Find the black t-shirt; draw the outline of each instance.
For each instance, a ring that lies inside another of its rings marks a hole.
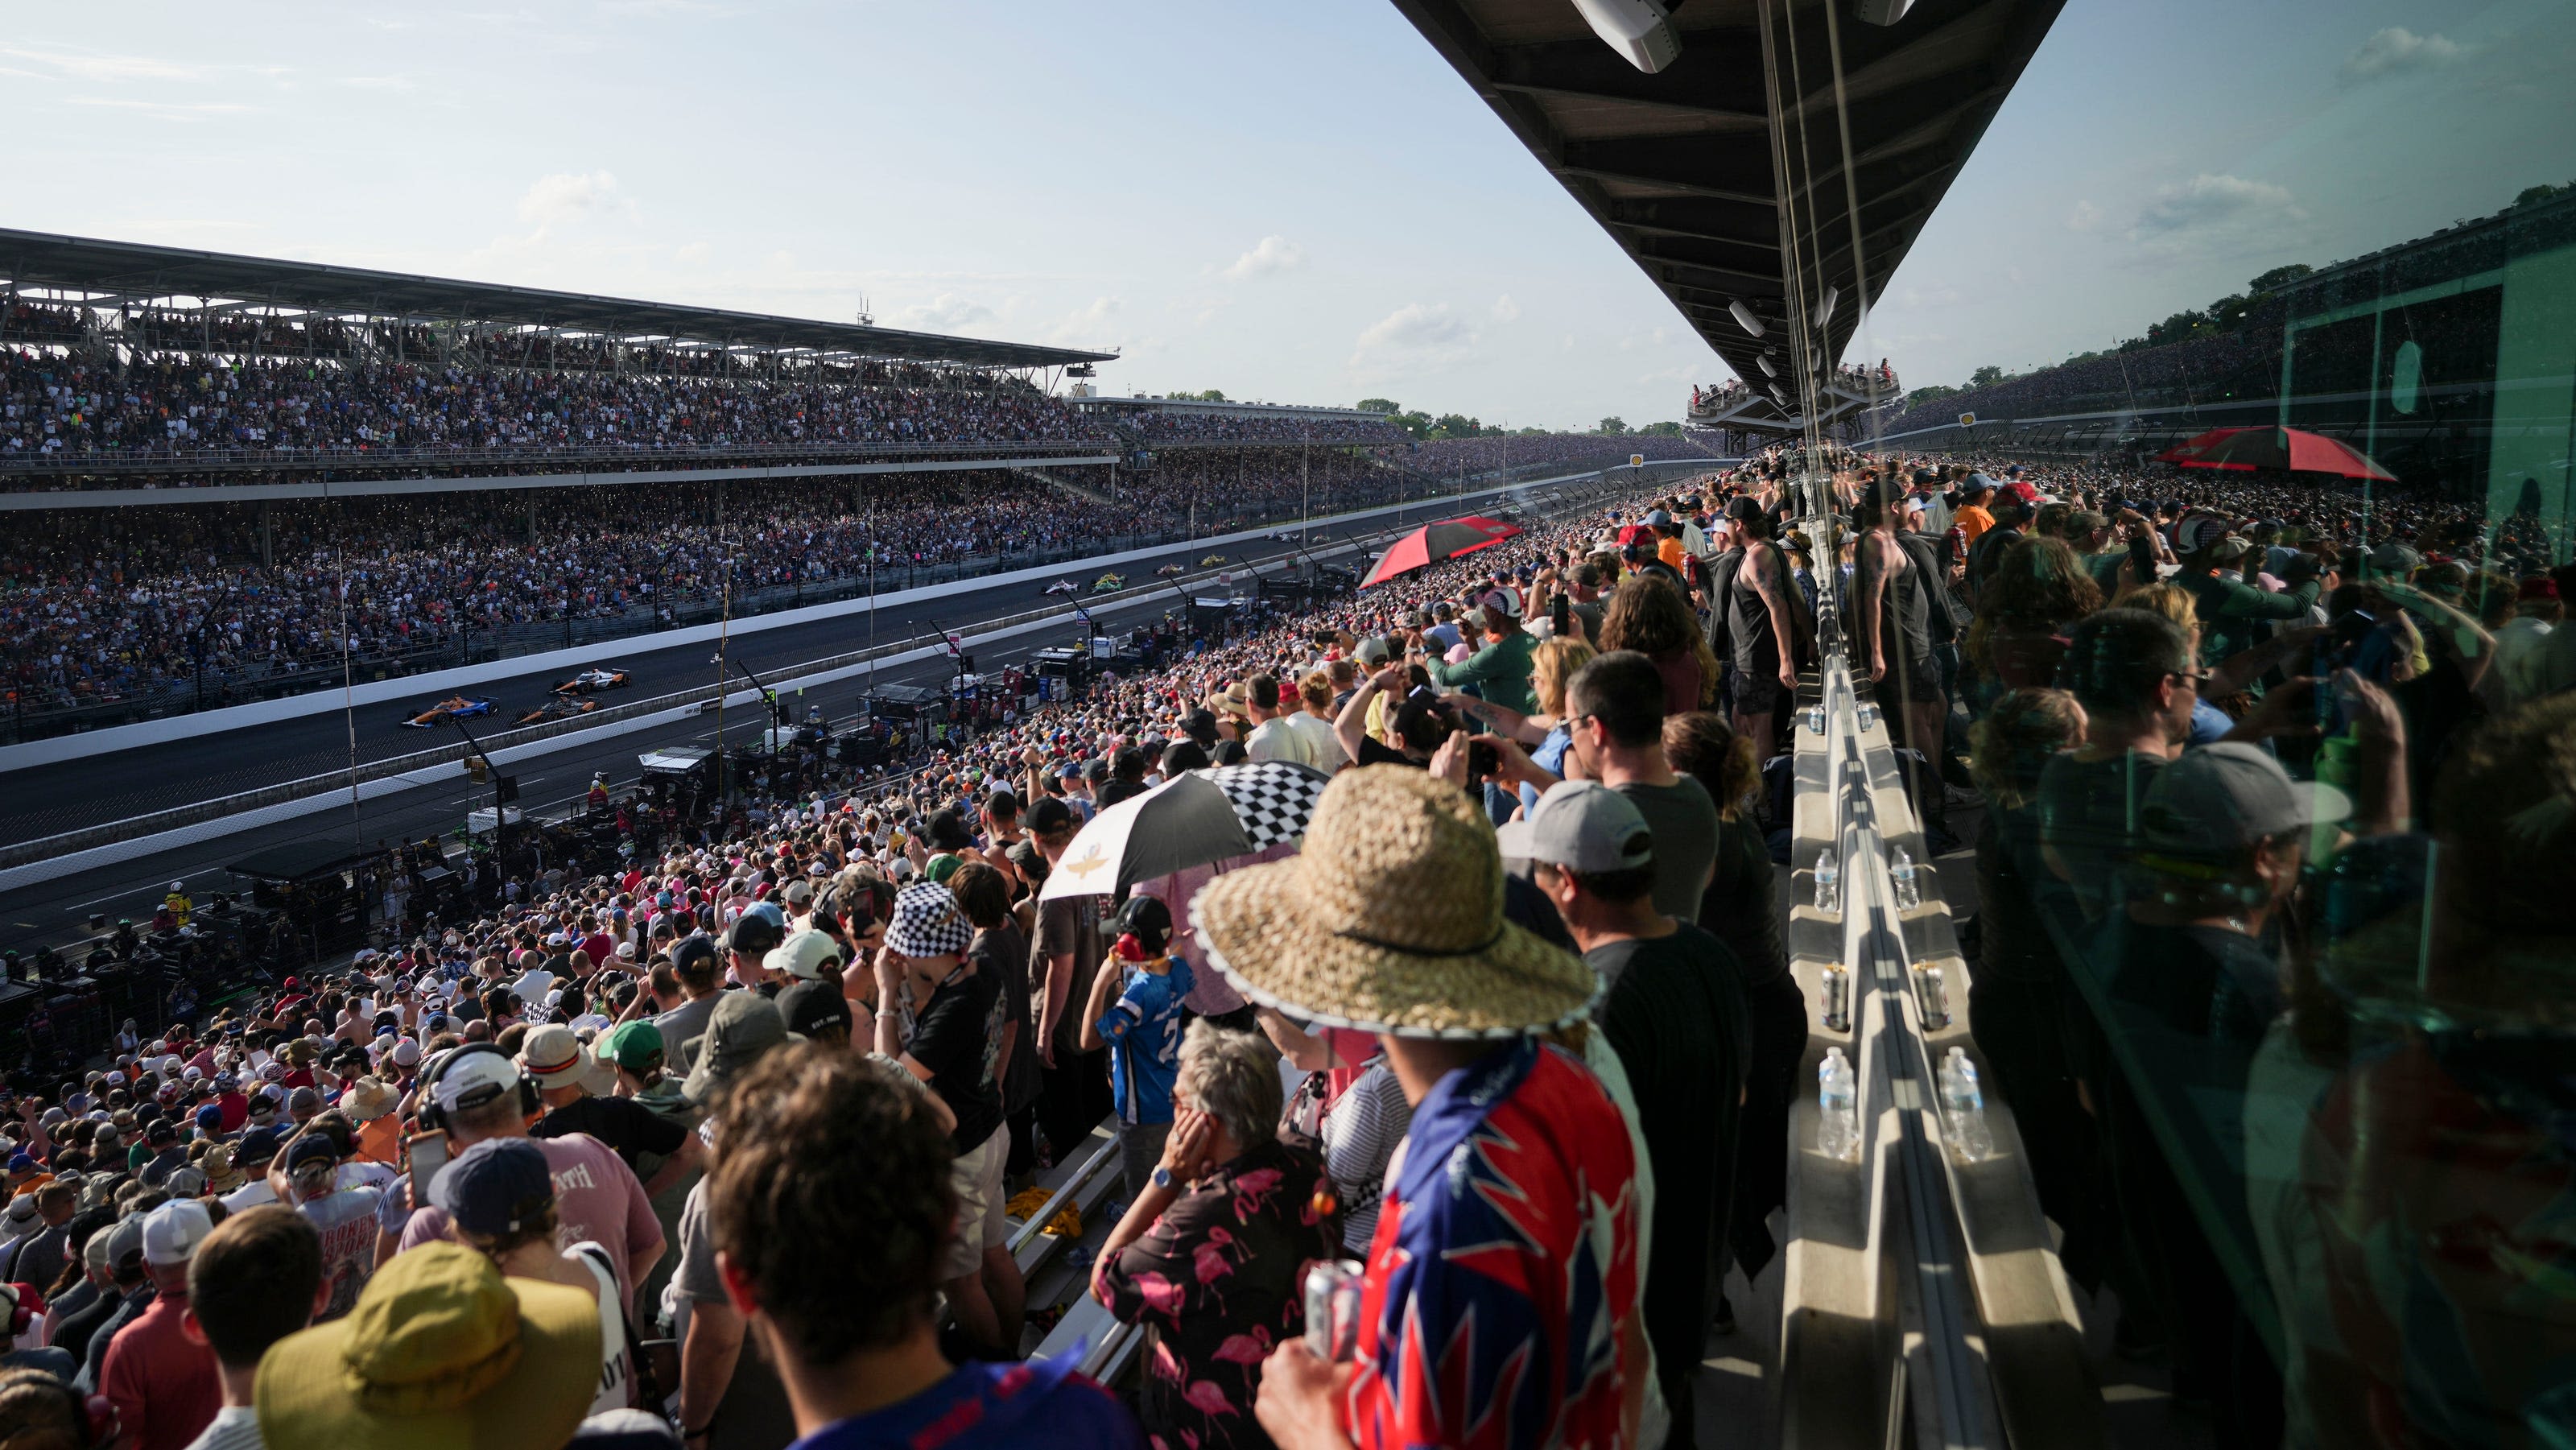
[[[1647,1285],[1644,1309],[1648,1332],[1662,1364],[1695,1364],[1708,1318],[1709,1254],[1728,1238],[1727,1213],[1740,1132],[1739,1102],[1750,1064],[1751,1022],[1740,967],[1726,947],[1710,934],[1685,922],[1665,937],[1607,943],[1584,954],[1605,985],[1593,1018],[1620,1057],[1638,1105],[1639,1125],[1656,1178],[1654,1212],[1655,1271]]]
[[[556,1138],[584,1132],[613,1148],[630,1169],[636,1169],[639,1152],[666,1159],[680,1149],[688,1130],[627,1098],[587,1096],[546,1113],[528,1132],[536,1138]]]
[[[2070,873],[2061,888],[2053,877],[2029,882],[2043,910],[2054,910],[2070,891],[2085,921],[2098,921],[2127,896],[2125,882],[2133,870],[2141,807],[2165,760],[2128,751],[2099,761],[2083,761],[2068,753],[2052,757],[2043,769],[2039,793],[2040,841]]]
[[[929,1085],[950,1108],[957,1121],[951,1144],[961,1154],[980,1146],[1003,1120],[1002,1100],[994,1081],[994,1062],[999,1050],[997,1019],[1002,987],[997,974],[978,971],[952,979],[936,989],[918,1013],[905,1045],[905,1052],[932,1072]],[[1079,1003],[1068,1008],[1068,1015],[1079,1015]]]

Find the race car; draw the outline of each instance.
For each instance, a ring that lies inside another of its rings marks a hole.
[[[599,702],[592,699],[567,697],[549,700],[521,713],[514,722],[520,726],[582,716],[601,709]]]
[[[1177,562],[1160,567],[1155,571],[1158,577],[1170,577],[1180,575],[1188,571],[1186,566]]]
[[[467,719],[494,715],[498,706],[490,697],[469,698],[459,695],[446,698],[401,722],[406,728],[433,728],[451,719]]]
[[[1100,593],[1115,592],[1124,588],[1126,582],[1124,576],[1116,573],[1105,573],[1096,580],[1091,591],[1096,594]]]
[[[1228,563],[1228,556],[1220,553],[1207,555],[1200,562],[1200,567],[1217,567]]]
[[[1045,593],[1050,596],[1061,594],[1068,595],[1076,594],[1080,592],[1079,586],[1072,581],[1060,579],[1046,587]]]
[[[602,690],[626,687],[631,681],[630,673],[621,669],[595,668],[583,671],[552,687],[556,695],[587,694]]]

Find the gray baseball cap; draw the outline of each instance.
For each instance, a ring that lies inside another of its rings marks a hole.
[[[2343,791],[2326,784],[2293,780],[2275,759],[2253,745],[2240,742],[2221,742],[2189,750],[2160,772],[2141,809],[2142,845],[2151,854],[2204,861],[2232,860],[2260,841],[2313,825],[2341,821],[2351,815],[2352,801]]]
[[[1636,805],[1618,791],[1594,781],[1563,781],[1548,789],[1533,811],[1496,832],[1502,857],[1544,862],[1579,872],[1610,872],[1649,866],[1654,860],[1649,826]]]

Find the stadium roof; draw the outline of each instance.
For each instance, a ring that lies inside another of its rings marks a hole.
[[[1871,300],[1878,297],[2047,31],[2064,0],[1917,0],[1893,27],[1859,22],[1843,0],[1693,0],[1672,10],[1681,53],[1658,74],[1642,73],[1593,34],[1570,0],[1397,0],[1393,2],[1751,386],[1764,391],[1770,379],[1756,360],[1768,349],[1781,378],[1794,376],[1783,328],[1790,294],[1783,236],[1794,238],[1810,312],[1829,287],[1838,293],[1821,350],[1838,359],[1861,312],[1851,206]],[[1767,69],[1777,69],[1783,140],[1775,153]],[[1766,326],[1758,340],[1730,315],[1739,302]],[[1773,410],[1773,424],[1784,423],[1794,408]],[[1780,184],[1782,158],[1797,185]],[[1777,65],[1766,69],[1765,30]]]
[[[186,298],[285,307],[325,314],[455,320],[564,330],[625,338],[655,338],[717,346],[800,349],[889,359],[999,367],[1040,367],[1115,360],[1113,353],[988,341],[860,325],[439,278],[348,267],[0,229],[0,276],[19,290],[43,287],[87,294],[95,305]]]

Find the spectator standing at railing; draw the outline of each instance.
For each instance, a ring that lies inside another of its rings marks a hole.
[[[1265,1363],[1257,1408],[1262,1426],[1283,1450],[1453,1444],[1467,1425],[1485,1425],[1494,1444],[1605,1447],[1637,1443],[1653,1363],[1640,1311],[1638,1168],[1621,1111],[1581,1059],[1544,1039],[1582,1019],[1596,993],[1595,975],[1576,958],[1503,919],[1502,862],[1481,806],[1430,773],[1389,766],[1343,771],[1325,791],[1298,857],[1226,874],[1200,894],[1199,918],[1221,968],[1247,993],[1295,1015],[1343,1020],[1376,1032],[1415,1112],[1402,1170],[1389,1185],[1362,1284],[1355,1363],[1332,1364],[1290,1338]]]
[[[1300,1276],[1308,1261],[1338,1257],[1341,1245],[1331,1186],[1315,1154],[1283,1143],[1277,1131],[1283,1101],[1276,1055],[1258,1036],[1194,1023],[1181,1047],[1173,1098],[1178,1113],[1151,1177],[1102,1247],[1090,1292],[1122,1322],[1154,1328],[1159,1334],[1140,1397],[1144,1426],[1156,1445],[1263,1447],[1270,1442],[1253,1415],[1262,1366],[1273,1350],[1306,1328]]]

